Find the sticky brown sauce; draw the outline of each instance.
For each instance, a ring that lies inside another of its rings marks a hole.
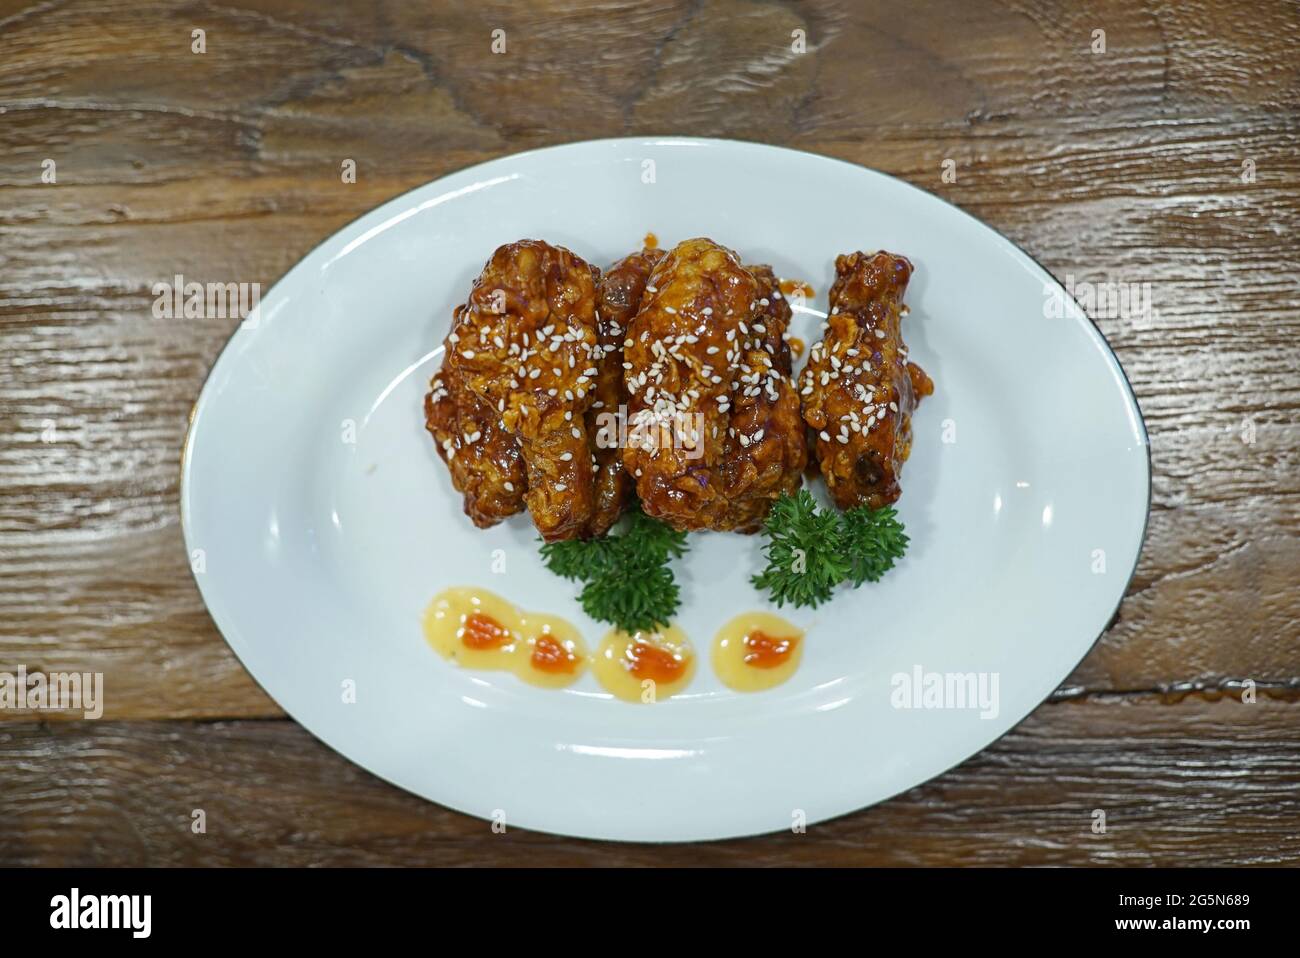
[[[589,670],[598,683],[615,698],[632,703],[653,704],[683,693],[696,673],[698,655],[686,635],[676,626],[630,634],[616,629],[608,633],[594,652],[589,652],[578,629],[560,616],[522,610],[498,594],[476,587],[453,587],[438,594],[426,609],[422,626],[427,643],[441,656],[463,668],[511,672],[532,685],[544,688],[569,687]],[[732,619],[715,636],[711,663],[720,680],[731,689],[744,692],[762,691],[784,683],[797,671],[802,655],[804,633],[781,617],[766,612],[747,612]]]
[[[647,232],[643,239],[643,247],[649,249],[657,249],[659,245],[659,240],[655,233],[651,232]]]
[[[789,337],[787,341],[791,351],[793,358],[798,359],[802,356],[805,350],[805,344],[803,340],[797,337]]]
[[[789,297],[796,294],[801,296],[806,300],[811,300],[815,294],[814,288],[809,283],[791,279],[781,279],[778,284],[779,288],[783,295]]]

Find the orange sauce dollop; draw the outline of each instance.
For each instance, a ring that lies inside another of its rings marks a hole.
[[[652,232],[647,232],[644,237],[643,242],[643,247],[650,249],[654,249],[658,248],[659,242],[658,237]]]
[[[788,296],[792,294],[797,290],[801,292],[806,299],[812,299],[815,293],[814,289],[809,283],[788,279],[783,279],[779,281],[779,288],[784,295]]]
[[[616,698],[632,703],[651,704],[668,699],[684,690],[691,683],[696,667],[697,655],[683,632],[677,626],[667,625],[656,629],[631,633],[615,630],[608,633],[594,654],[591,664],[593,675],[602,687]]]
[[[573,674],[577,669],[578,657],[549,635],[542,635],[537,637],[534,643],[530,661],[533,668],[548,674]]]
[[[776,668],[786,663],[800,640],[799,636],[775,637],[769,635],[761,630],[755,630],[745,636],[743,661],[748,666],[764,669]]]
[[[723,684],[736,691],[753,692],[774,688],[791,678],[799,667],[802,656],[804,632],[792,623],[779,616],[767,612],[753,611],[736,616],[723,625],[715,637],[712,656],[714,670]]]
[[[487,649],[498,648],[506,644],[511,638],[510,632],[492,617],[483,613],[474,612],[466,617],[461,630],[461,640],[466,647],[473,649]]]
[[[645,642],[635,642],[629,646],[625,653],[624,664],[625,668],[639,679],[644,680],[648,679],[660,684],[667,684],[681,677],[686,668],[686,661],[666,650]]]
[[[789,337],[788,344],[791,350],[792,356],[796,359],[801,357],[805,348],[805,344],[803,340],[797,337]]]

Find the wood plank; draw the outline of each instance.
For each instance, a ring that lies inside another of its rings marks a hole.
[[[1300,864],[1300,728],[1293,703],[1193,696],[1174,707],[1155,697],[1119,696],[1044,707],[1004,739],[956,769],[877,807],[793,834],[684,846],[634,846],[566,839],[510,828],[494,836],[488,823],[442,809],[381,782],[347,762],[290,722],[160,723],[92,722],[0,725],[0,759],[6,771],[0,802],[0,865],[468,865],[737,865],[741,864],[922,865],[1241,865]],[[193,810],[204,810],[207,833],[191,832]],[[1105,834],[1093,833],[1094,811],[1105,811]]]

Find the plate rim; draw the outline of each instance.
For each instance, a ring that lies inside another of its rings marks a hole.
[[[1002,246],[1032,263],[1077,307],[1083,328],[1103,353],[1121,385],[1145,452],[1144,484],[1146,492],[1141,532],[1137,540],[1133,563],[1104,626],[1065,674],[1068,678],[1089,655],[1113,625],[1137,573],[1148,538],[1153,498],[1153,461],[1150,437],[1135,389],[1114,348],[1094,320],[1059,279],[1040,260],[996,228],[950,200],[891,173],[840,158],[793,147],[737,138],[645,134],[566,141],[502,154],[444,172],[365,209],[311,246],[282,273],[259,299],[259,304],[270,300],[286,279],[317,251],[367,217],[451,176],[468,173],[505,160],[526,160],[540,154],[597,146],[642,145],[655,147],[698,146],[779,152],[849,167],[883,177],[939,203],[994,235]],[[247,676],[287,717],[332,752],[377,779],[423,801],[481,820],[483,816],[473,810],[428,797],[391,779],[341,751],[320,736],[267,689],[227,637],[210,604],[201,580],[189,560],[191,541],[189,470],[199,410],[209,398],[209,387],[242,327],[242,320],[235,325],[211,362],[189,411],[180,452],[178,506],[186,565],[211,622]],[[941,777],[999,743],[1056,696],[1059,685],[1001,733],[977,749],[928,776],[866,803],[808,824],[825,824],[858,814]],[[515,826],[527,831],[582,841],[610,841],[641,845],[683,844],[751,838],[776,833],[781,829],[747,830],[700,838],[595,837],[529,825]]]

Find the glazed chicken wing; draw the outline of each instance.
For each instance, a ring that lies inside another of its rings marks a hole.
[[[624,341],[633,318],[639,309],[650,273],[665,254],[662,250],[646,248],[620,259],[602,274],[597,289],[597,328],[602,357],[595,382],[594,399],[587,413],[587,433],[594,443],[592,454],[598,468],[595,474],[595,506],[587,535],[602,536],[616,521],[631,498],[633,483],[623,465],[618,432],[618,415],[627,398],[622,369]]]
[[[683,241],[653,268],[639,312],[631,322],[624,350],[625,382],[628,390],[629,436],[623,459],[646,513],[681,529],[734,529],[754,532],[779,493],[798,484],[805,455],[797,399],[787,375],[788,359],[767,337],[782,345],[789,306],[771,295],[776,284],[768,269],[761,280],[742,265],[734,253],[706,238]]]
[[[441,370],[433,379],[425,401],[426,427],[434,438],[438,453],[450,471],[454,488],[463,494],[464,510],[477,527],[485,528],[523,510],[526,485],[524,465],[516,439],[500,427],[497,413],[466,390],[461,372],[453,367]]]
[[[587,535],[596,509],[595,477],[597,470],[587,432],[587,412],[593,401],[602,353],[599,343],[596,318],[596,269],[569,251],[537,240],[523,240],[497,249],[477,280],[467,303],[457,310],[440,377],[449,394],[429,404],[437,414],[444,399],[454,403],[458,418],[495,413],[497,430],[516,442],[524,473],[523,500],[543,537],[549,541]],[[521,491],[521,482],[504,474],[487,480],[496,500]],[[480,427],[462,438],[470,446],[497,434]],[[466,510],[472,515],[467,482],[456,487],[466,494]]]
[[[908,361],[900,330],[901,302],[913,269],[908,259],[882,251],[874,254],[857,252],[836,257],[836,277],[829,296],[831,310],[824,339],[811,348],[808,363],[800,377],[803,419],[815,437],[815,454],[835,504],[843,510],[865,505],[875,509],[894,502],[900,497],[899,474],[912,446],[911,417],[921,398],[933,392],[933,382],[918,366]]]
[[[731,373],[734,383],[731,420],[724,449],[722,471],[725,494],[730,505],[721,527],[747,533],[759,530],[775,498],[798,489],[807,455],[799,398],[790,377],[791,357],[786,335],[792,311],[778,288],[778,282],[769,265],[747,266],[757,283],[757,306],[750,321],[740,330],[738,360]]]

